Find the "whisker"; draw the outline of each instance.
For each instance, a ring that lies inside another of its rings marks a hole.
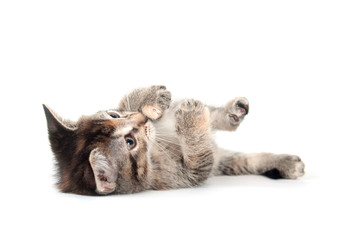
[[[167,140],[177,143],[179,142],[178,138],[177,138],[166,136],[157,135],[156,137],[157,137]]]
[[[161,137],[158,136],[155,138],[165,142],[175,145],[180,146],[180,144],[178,142],[172,141],[169,139],[168,139]]]
[[[156,126],[155,127],[156,131],[163,134],[166,133],[170,132],[169,131],[169,128],[165,126],[160,126],[162,127]]]
[[[181,155],[182,155],[182,150],[178,148],[176,148],[173,146],[167,144],[166,146],[169,147],[167,149],[174,154]]]
[[[155,135],[162,136],[170,138],[175,138],[177,137],[173,134],[171,134],[164,132],[164,133],[157,131],[156,130]]]
[[[168,129],[167,131],[162,131],[164,132],[157,130],[159,129],[156,129],[156,133],[159,134],[169,136],[173,136],[174,137],[175,136],[174,133],[169,133]]]
[[[166,150],[167,149],[165,149],[161,146],[160,145],[160,144],[155,141],[152,143],[157,147],[158,147],[168,160],[169,160],[173,159],[171,157]]]
[[[161,137],[169,140],[176,140],[177,138],[176,137],[163,134],[159,134],[155,133],[156,138],[157,137]]]
[[[182,151],[180,147],[182,147],[178,144],[177,146],[179,146],[179,148],[175,146],[172,146],[175,144],[164,142],[157,142],[157,144],[163,147],[174,154],[182,154]]]
[[[166,147],[170,148],[169,151],[175,154],[182,154],[182,152],[180,148],[179,149],[175,146],[177,146],[181,147],[181,145],[177,142],[170,141],[170,140],[159,137],[157,137],[153,138],[153,140],[156,144],[158,146],[162,147]]]

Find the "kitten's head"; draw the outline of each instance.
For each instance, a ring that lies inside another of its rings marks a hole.
[[[137,113],[117,111],[101,111],[91,116],[83,116],[76,122],[64,120],[58,116],[48,107],[43,105],[46,116],[49,136],[51,147],[56,159],[58,174],[58,187],[61,191],[87,195],[118,193],[128,193],[141,191],[149,187],[150,184],[149,177],[151,169],[147,154],[150,147],[152,136],[154,133],[154,129],[152,125],[142,113]]]

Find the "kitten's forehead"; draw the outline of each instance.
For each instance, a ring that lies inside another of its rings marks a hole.
[[[114,112],[118,113],[122,115],[128,115],[136,113],[136,112],[129,111],[116,109],[110,109],[105,112],[107,113]]]
[[[110,109],[106,110],[100,111],[90,117],[93,119],[106,119],[110,118],[110,114],[117,114],[122,117],[128,116],[137,112],[126,111],[115,109]]]
[[[125,126],[117,128],[116,128],[112,136],[113,137],[118,137],[116,138],[124,136],[130,133],[133,129],[133,127],[131,126]]]

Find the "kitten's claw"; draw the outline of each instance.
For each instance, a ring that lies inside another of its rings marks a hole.
[[[227,118],[228,118],[232,125],[237,125],[241,123],[246,115],[248,114],[249,110],[249,103],[247,99],[243,97],[238,97],[227,103],[227,104],[225,108]]]

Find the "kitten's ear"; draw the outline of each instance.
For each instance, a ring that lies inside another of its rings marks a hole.
[[[52,111],[47,105],[43,104],[43,106],[45,113],[46,116],[48,129],[50,133],[54,133],[64,131],[70,132],[76,130],[76,124],[70,121],[65,121],[63,120]]]
[[[98,148],[95,148],[90,154],[89,161],[94,174],[96,185],[96,192],[99,194],[108,194],[114,192],[116,187],[117,171],[116,161],[111,161],[104,153],[103,151]]]
[[[71,143],[75,141],[73,137],[76,129],[77,129],[76,125],[72,122],[66,121],[63,120],[59,117],[47,106],[43,105],[46,117],[49,136],[50,145],[52,150],[55,155],[57,160],[60,165],[69,162],[74,151],[74,145]]]

